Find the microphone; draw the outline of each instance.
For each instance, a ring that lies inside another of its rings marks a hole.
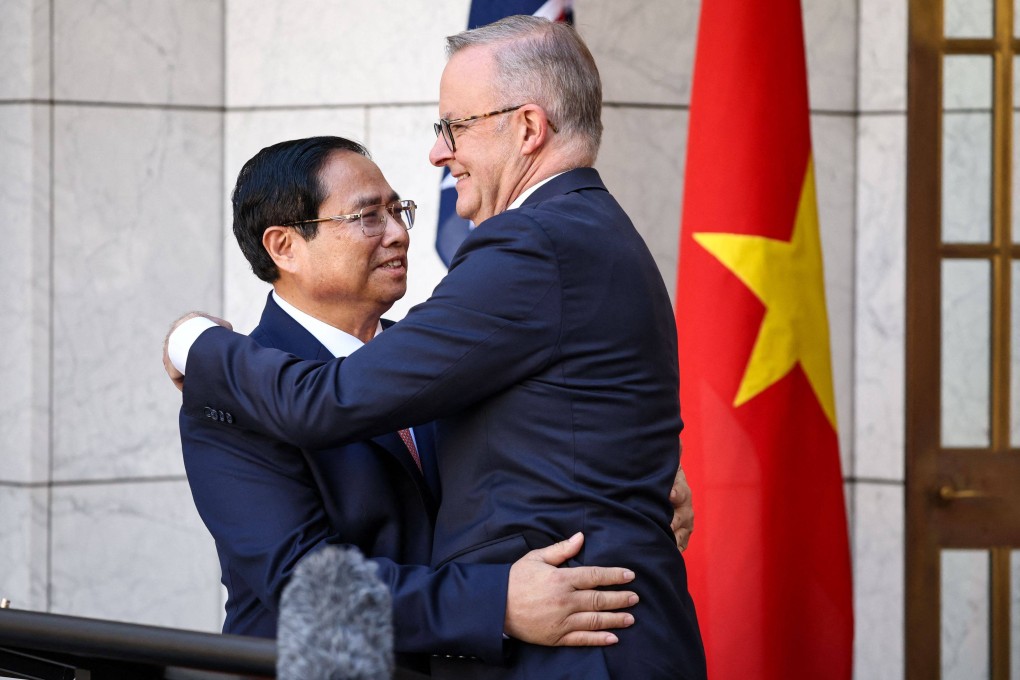
[[[390,680],[395,670],[391,595],[377,576],[377,565],[366,560],[357,548],[330,545],[305,556],[297,565],[282,593],[277,636],[277,680]]]

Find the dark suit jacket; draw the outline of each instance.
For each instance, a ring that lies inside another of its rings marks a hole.
[[[215,539],[228,596],[224,632],[274,638],[280,594],[299,558],[329,542],[353,545],[378,563],[381,575],[393,591],[395,609],[403,615],[395,620],[398,652],[448,652],[501,658],[506,573],[436,573],[428,568],[439,488],[431,424],[414,428],[425,475],[420,472],[398,434],[387,433],[332,449],[306,450],[243,429],[221,427],[218,410],[212,419],[205,410],[198,419],[182,412],[180,426],[185,464],[197,509]],[[274,302],[270,294],[260,322],[250,337],[262,346],[280,349],[303,358],[324,360],[334,358],[320,342]],[[462,598],[462,588],[477,587],[474,601]],[[478,610],[464,611],[470,601]],[[401,662],[414,666],[414,660],[405,658]]]
[[[223,329],[206,330],[191,348],[184,393],[185,412],[199,414],[205,408],[229,409],[236,417],[235,428],[249,428],[308,447],[333,445],[435,418],[442,491],[431,564],[507,562],[580,530],[587,536],[584,550],[573,563],[631,567],[638,576],[631,586],[640,594],[635,626],[619,632],[618,646],[572,649],[513,645],[509,670],[462,659],[434,659],[433,674],[453,678],[703,678],[704,658],[694,607],[688,593],[685,566],[671,535],[668,494],[678,461],[679,410],[676,328],[667,292],[647,247],[592,168],[568,171],[536,190],[521,207],[486,220],[467,238],[433,296],[386,333],[343,362],[303,362],[263,348]]]

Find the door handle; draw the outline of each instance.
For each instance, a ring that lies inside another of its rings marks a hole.
[[[958,489],[949,484],[945,484],[938,488],[937,494],[939,499],[946,502],[969,499],[985,498],[990,495],[983,491],[975,489]]]

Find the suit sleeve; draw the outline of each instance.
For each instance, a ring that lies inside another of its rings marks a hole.
[[[301,453],[292,448],[256,440],[252,434],[238,430],[230,431],[181,415],[180,424],[185,467],[196,508],[215,541],[227,578],[241,578],[265,607],[277,614],[282,590],[301,557],[323,545],[333,533],[323,509],[323,503],[314,485],[297,474],[303,465]]]
[[[465,564],[450,562],[437,570],[421,565],[399,565],[385,558],[372,558],[379,565],[379,577],[390,589],[393,599],[395,651],[401,653],[449,654],[476,657],[489,664],[500,664],[505,661],[503,635],[510,564]]]
[[[311,450],[331,447],[453,414],[542,370],[558,352],[562,289],[554,249],[544,230],[531,218],[509,211],[489,220],[469,237],[451,270],[430,299],[412,309],[406,318],[346,359],[324,363],[299,360],[276,350],[262,348],[246,337],[218,328],[205,331],[190,349],[184,389],[184,412],[199,418],[207,407],[230,413],[236,425]]]
[[[295,473],[303,464],[300,450],[255,438],[249,433],[191,419],[181,414],[181,430],[185,464],[196,507],[215,540],[218,552],[236,577],[240,577],[268,609],[278,615],[281,593],[301,557],[328,544],[344,544],[343,529],[331,527],[316,486]],[[401,565],[384,558],[372,558],[379,566],[379,576],[392,592],[396,651],[404,653],[437,653],[474,656],[492,664],[503,661],[503,631],[510,564],[449,564],[435,571],[425,565]]]

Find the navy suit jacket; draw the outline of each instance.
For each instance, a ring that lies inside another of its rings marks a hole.
[[[352,544],[378,563],[381,575],[393,591],[395,609],[402,614],[395,621],[398,652],[446,651],[502,658],[502,634],[506,572],[464,574],[464,569],[439,573],[428,568],[439,489],[431,423],[414,428],[424,472],[424,477],[397,433],[387,433],[332,449],[302,449],[244,429],[225,427],[227,418],[205,411],[197,419],[182,411],[180,426],[185,466],[198,512],[215,539],[228,596],[224,632],[274,638],[281,592],[300,557],[328,543]],[[261,346],[276,348],[306,359],[332,360],[332,355],[317,339],[277,305],[270,294],[260,322],[250,337]],[[463,599],[462,589],[476,587],[472,600]],[[404,657],[401,663],[420,667],[419,660]]]
[[[308,362],[263,348],[222,328],[205,331],[190,350],[184,393],[184,410],[196,414],[207,408],[230,409],[237,425],[311,448],[340,444],[399,427],[435,420],[443,498],[437,518],[432,563],[437,568],[456,562],[485,563],[513,562],[528,550],[584,531],[584,550],[571,564],[626,566],[637,572],[632,587],[640,596],[634,627],[619,631],[620,644],[602,648],[550,648],[514,643],[506,668],[467,659],[433,659],[433,675],[455,678],[701,678],[705,675],[704,654],[684,564],[670,530],[669,492],[678,461],[679,410],[676,329],[667,292],[649,250],[593,168],[570,170],[539,188],[519,207],[486,220],[466,239],[433,296],[373,342],[344,361]]]

